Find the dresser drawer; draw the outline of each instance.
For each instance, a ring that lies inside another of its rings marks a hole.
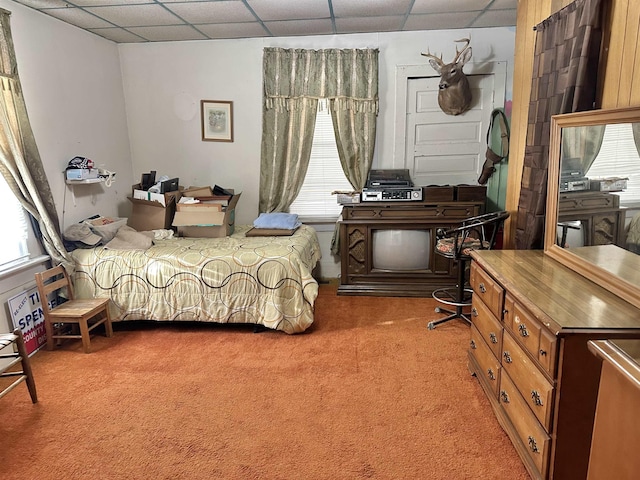
[[[504,333],[503,346],[502,367],[508,374],[517,387],[524,400],[539,421],[547,431],[551,431],[551,424],[554,388],[533,363],[530,358],[521,348],[509,333]]]
[[[472,300],[471,318],[472,322],[476,327],[496,358],[499,358],[502,352],[502,343],[503,329],[501,324],[485,304],[478,296],[474,296]]]
[[[536,319],[507,292],[505,296],[503,323],[539,363],[539,366],[549,374],[551,378],[555,378],[556,366],[557,337],[541,325],[541,323]]]
[[[500,404],[511,422],[526,452],[539,472],[541,478],[546,478],[548,468],[551,445],[551,440],[549,436],[532,413],[507,373],[503,371],[502,376],[500,390]]]
[[[504,299],[504,289],[498,284],[483,270],[474,262],[472,262],[470,273],[470,283],[473,289],[475,295],[479,297],[494,315],[497,318],[502,318],[502,311]]]
[[[496,399],[498,395],[498,391],[500,374],[500,363],[489,348],[476,328],[472,324],[471,329],[471,336],[470,345],[471,353],[475,359],[481,371],[476,372],[477,376],[493,393]]]

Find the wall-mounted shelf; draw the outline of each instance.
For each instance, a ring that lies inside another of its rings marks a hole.
[[[75,185],[90,184],[99,183],[105,181],[105,178],[101,177],[97,178],[87,179],[76,180],[68,179],[66,179],[66,183],[69,185]]]

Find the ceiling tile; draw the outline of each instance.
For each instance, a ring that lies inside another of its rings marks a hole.
[[[52,9],[47,11],[48,14],[59,19],[84,29],[104,27],[111,27],[113,25],[81,9],[73,8],[61,8],[59,9]]]
[[[332,0],[333,9],[335,17],[362,16],[377,16],[400,15],[405,15],[409,10],[412,0]]]
[[[515,9],[511,10],[490,10],[483,13],[472,25],[472,27],[489,27],[510,25],[515,27],[517,19],[517,13]]]
[[[444,13],[482,10],[490,4],[492,0],[416,0],[410,13],[414,14],[437,13]],[[508,0],[511,1],[518,1],[516,0]]]
[[[468,28],[469,24],[473,22],[477,17],[479,12],[464,12],[460,13],[433,14],[429,15],[410,15],[405,24],[404,30],[421,30],[444,29],[449,29]]]
[[[86,10],[117,25],[125,27],[138,26],[169,25],[174,25],[183,24],[184,22],[161,6],[155,5],[135,5],[117,6],[95,7],[87,7]]]
[[[518,4],[518,0],[494,0],[488,8],[492,10],[497,9],[517,9]]]
[[[109,40],[111,40],[117,43],[133,43],[146,42],[146,40],[126,30],[119,28],[100,28],[98,29],[88,29],[92,32]]]
[[[387,16],[383,17],[360,17],[338,18],[336,20],[336,27],[337,33],[364,33],[374,31],[396,31],[401,30],[405,17],[403,16]]]
[[[37,8],[47,8],[64,7],[68,7],[68,3],[66,1],[58,0],[13,0],[19,3],[30,7]]]
[[[190,26],[184,25],[176,25],[174,26],[159,26],[137,27],[132,27],[128,29],[133,33],[149,40],[150,41],[168,41],[191,40],[202,40],[208,38]]]
[[[247,0],[247,2],[257,15],[264,21],[316,18],[329,18],[330,14],[328,1],[310,0],[279,0],[275,2],[272,0]]]
[[[238,23],[256,21],[255,16],[247,8],[242,1],[218,1],[214,2],[198,2],[169,4],[165,6],[187,22],[195,24],[214,23]]]
[[[202,31],[207,36],[214,39],[233,38],[244,38],[263,37],[268,36],[268,33],[260,23],[256,22],[251,23],[229,24],[219,24],[197,25],[198,30]]]
[[[147,4],[154,3],[154,0],[69,0],[75,5],[84,7],[85,6],[103,6],[107,5],[112,6],[122,5],[141,4]]]
[[[273,35],[278,36],[318,35],[329,34],[333,34],[333,28],[331,20],[327,19],[313,19],[315,20],[284,21],[265,22],[265,25]]]

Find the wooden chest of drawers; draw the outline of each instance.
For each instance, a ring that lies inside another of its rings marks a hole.
[[[588,349],[589,340],[608,338],[640,338],[640,310],[544,255],[542,251],[474,251],[470,280],[474,291],[469,359],[469,367],[485,391],[498,420],[509,436],[533,479],[585,479],[587,473],[600,370],[600,366]]]

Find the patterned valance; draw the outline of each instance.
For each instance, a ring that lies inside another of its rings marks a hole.
[[[263,65],[264,71],[264,97],[266,109],[297,110],[302,98],[329,99],[330,107],[338,111],[351,110],[378,114],[378,49],[325,49],[321,50],[289,49],[268,47],[264,49]]]

